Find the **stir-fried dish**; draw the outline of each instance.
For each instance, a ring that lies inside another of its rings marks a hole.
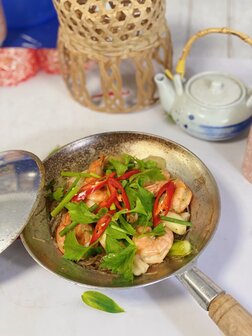
[[[166,167],[166,163],[161,157],[149,157],[142,160],[127,154],[116,157],[107,157],[103,155],[89,165],[88,169],[82,172],[62,171],[60,185],[54,188],[51,196],[54,200],[51,213],[55,240],[57,247],[64,257],[87,267],[117,274],[128,280],[132,280],[136,276],[146,273],[151,265],[162,263],[167,255],[176,256],[184,256],[191,253],[191,244],[184,238],[190,227],[190,204],[192,197],[192,193],[188,186],[179,178],[172,177]]]

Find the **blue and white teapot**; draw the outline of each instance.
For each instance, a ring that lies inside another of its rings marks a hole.
[[[159,73],[154,77],[158,88],[161,104],[166,113],[171,115],[175,122],[191,135],[205,140],[218,141],[229,139],[236,136],[245,130],[250,126],[252,119],[252,90],[248,88],[239,80],[233,76],[218,72],[208,72],[200,73],[192,77],[188,80],[184,80],[185,66],[185,61],[193,42],[200,37],[212,33],[234,34],[246,42],[252,45],[252,39],[242,33],[226,28],[210,28],[199,32],[190,39],[185,46],[176,68],[176,74],[172,75],[167,69],[166,74]]]

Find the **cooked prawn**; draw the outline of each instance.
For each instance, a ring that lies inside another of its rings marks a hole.
[[[170,175],[168,171],[166,170],[162,170],[162,174],[164,175],[165,179],[166,180],[158,181],[156,182],[145,186],[145,190],[146,189],[154,194],[154,196],[156,196],[158,192],[163,185],[167,183],[167,182],[170,178]]]
[[[137,248],[137,254],[141,257],[142,261],[150,265],[150,264],[161,263],[164,259],[168,253],[173,243],[174,238],[171,230],[167,228],[165,228],[165,234],[162,236],[156,237],[146,236],[138,238],[139,237],[133,237],[133,240]]]
[[[99,176],[103,176],[104,174],[103,170],[105,162],[105,155],[101,155],[98,159],[92,162],[91,163],[88,168],[88,172],[91,173],[93,173]],[[88,178],[86,178],[85,182],[88,183],[93,181],[95,179],[92,177]]]
[[[107,199],[108,197],[108,193],[106,188],[102,188],[104,189],[98,190],[96,191],[86,197],[86,202],[88,206],[92,206],[93,204],[97,204]],[[98,159],[92,162],[89,166],[88,171],[89,173],[93,173],[99,176],[103,176],[104,173],[103,170],[105,162],[105,155],[101,155]],[[85,184],[87,183],[91,183],[96,180],[94,179],[96,178],[90,177],[85,179]]]
[[[92,235],[92,228],[90,225],[86,224],[78,224],[75,228],[75,233],[77,240],[81,245],[86,246],[88,245],[91,239]],[[57,243],[57,245],[60,251],[64,254],[64,246],[65,236],[60,236],[60,232],[68,225],[71,223],[71,219],[69,214],[68,212],[64,214],[63,215],[61,221],[56,230],[55,238]]]
[[[106,198],[110,197],[109,196],[107,191],[106,188],[102,188],[104,189],[98,190],[92,193],[86,197],[86,204],[89,206],[91,206],[95,204],[99,204],[101,202],[108,199]]]
[[[148,264],[142,260],[142,258],[137,254],[134,256],[133,263],[132,271],[134,275],[138,276],[142,274],[146,273],[149,267],[149,264]]]
[[[171,203],[171,210],[173,210],[177,213],[182,213],[189,205],[191,201],[192,197],[192,192],[186,184],[182,181],[178,179],[174,180],[174,182],[176,187]]]

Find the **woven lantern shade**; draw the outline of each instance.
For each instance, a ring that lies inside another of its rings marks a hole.
[[[114,0],[110,1],[94,0],[53,0],[59,17],[60,25],[58,40],[58,44],[61,68],[64,79],[68,88],[75,99],[85,106],[95,110],[107,112],[127,112],[141,109],[154,103],[157,99],[155,95],[156,90],[153,78],[156,72],[171,68],[172,51],[170,34],[165,19],[165,0]]]

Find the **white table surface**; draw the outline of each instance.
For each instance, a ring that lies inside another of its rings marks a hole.
[[[88,110],[80,105],[71,98],[61,78],[56,76],[39,73],[37,76],[16,87],[0,88],[0,129],[1,151],[11,149],[22,149],[32,151],[42,159],[57,145],[62,145],[74,140],[94,133],[118,130],[127,130],[142,131],[167,137],[185,146],[199,156],[212,172],[216,179],[220,189],[222,208],[220,223],[214,238],[200,257],[198,263],[199,268],[243,304],[246,309],[252,312],[252,293],[251,289],[252,277],[252,223],[251,219],[252,185],[241,175],[241,167],[246,145],[246,136],[231,141],[218,143],[206,142],[192,137],[183,132],[178,126],[167,123],[164,113],[159,105],[146,110],[129,114],[105,114]],[[217,335],[221,334],[205,312],[174,277],[155,285],[143,288],[127,290],[106,290],[102,291],[117,301],[127,311],[122,314],[109,314],[92,309],[82,303],[81,295],[86,288],[71,283],[50,273],[41,267],[31,258],[18,240],[0,255],[0,335],[7,336],[17,335],[22,336],[67,335],[97,335],[124,336],[141,334],[146,336]],[[207,69],[223,69],[238,76],[245,82],[252,85],[252,61],[241,60],[189,59],[189,73]]]

